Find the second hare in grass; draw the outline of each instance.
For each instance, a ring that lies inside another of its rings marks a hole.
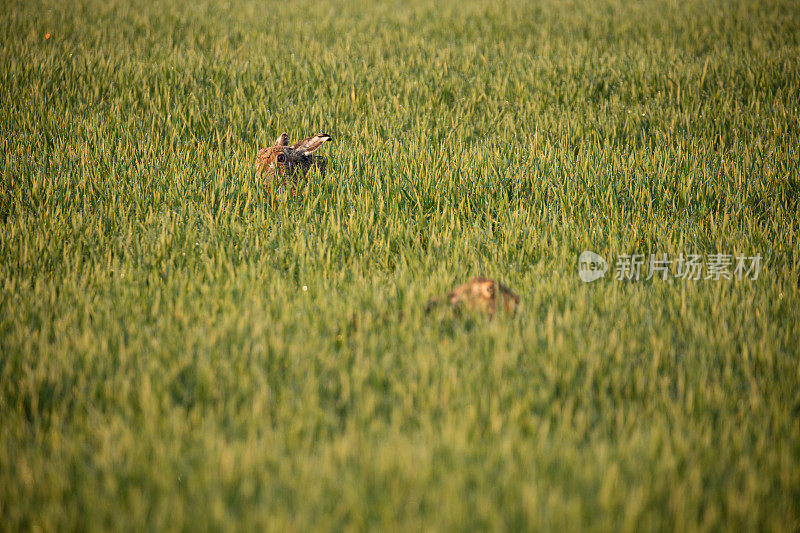
[[[485,313],[491,318],[498,312],[503,312],[513,315],[515,314],[519,303],[519,296],[505,286],[494,280],[482,277],[476,277],[454,289],[444,297],[431,299],[428,304],[427,312],[442,303],[448,303],[457,311],[463,309]]]

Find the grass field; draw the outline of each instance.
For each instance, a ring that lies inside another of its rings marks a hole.
[[[4,1],[0,7],[0,285],[0,530],[321,529],[761,530],[798,531],[800,524],[800,7],[795,1],[522,1],[269,2],[251,1]],[[614,258],[634,253],[762,255],[757,280],[614,280]],[[311,176],[296,193],[269,194],[251,175],[257,151],[285,129],[295,138],[325,130],[335,139],[319,151],[329,157],[327,177]],[[514,318],[424,312],[426,300],[479,273],[495,277],[519,292],[523,306]],[[591,249],[611,262],[612,273],[589,285],[578,278],[578,255]]]

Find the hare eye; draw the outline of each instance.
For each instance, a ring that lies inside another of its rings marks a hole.
[[[282,163],[283,161],[284,163],[286,158],[284,154],[279,154],[277,157],[277,161]]]

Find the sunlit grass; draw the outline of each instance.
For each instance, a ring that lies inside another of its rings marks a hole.
[[[800,288],[800,162],[800,11],[795,2],[489,2],[300,3],[228,2],[11,2],[0,8],[0,180],[0,524],[13,529],[320,528],[623,530],[796,529],[800,523]],[[626,253],[743,253],[764,258],[756,281],[579,281],[576,258],[586,248],[612,259]],[[335,139],[319,150],[330,159],[325,180],[313,174],[298,191],[269,194],[252,176],[256,152],[285,130],[297,139],[324,130]],[[424,312],[426,300],[477,274],[495,277],[519,292],[523,305],[515,318],[494,319]]]

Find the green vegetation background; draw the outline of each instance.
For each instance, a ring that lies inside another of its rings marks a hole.
[[[374,528],[602,530],[797,530],[800,525],[800,277],[798,148],[800,144],[800,9],[796,1],[438,1],[93,1],[9,1],[0,4],[0,165],[0,529],[369,529]],[[761,253],[765,264],[757,281],[579,282],[576,257],[587,248],[611,260],[623,253]],[[256,151],[285,130],[295,138],[325,130],[336,139],[321,150],[331,159],[328,177],[311,176],[298,193],[269,196],[252,175]],[[479,272],[500,279],[520,292],[524,306],[516,318],[493,320],[422,312],[426,299]]]

